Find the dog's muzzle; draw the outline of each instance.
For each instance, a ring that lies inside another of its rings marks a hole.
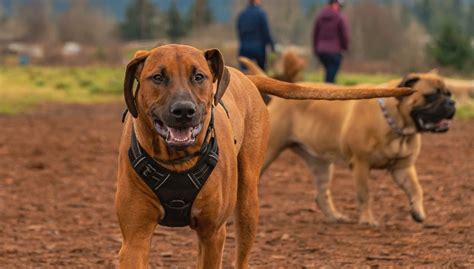
[[[456,109],[455,107],[455,103],[452,99],[448,98],[444,98],[435,102],[424,105],[425,106],[414,107],[410,114],[415,123],[419,132],[429,132],[440,133],[448,131],[451,124],[451,121],[455,114]]]
[[[187,101],[179,101],[170,105],[169,109],[162,110],[158,109],[153,110],[152,115],[153,124],[155,129],[160,136],[164,138],[167,145],[178,149],[187,147],[194,144],[197,136],[201,132],[203,125],[203,119],[201,110],[193,102]]]

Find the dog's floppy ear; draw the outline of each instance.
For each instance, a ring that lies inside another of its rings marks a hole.
[[[230,74],[224,63],[223,57],[218,49],[209,49],[204,52],[204,55],[211,70],[213,75],[213,82],[217,82],[217,90],[214,96],[214,103],[216,106],[224,94],[229,84],[230,80]]]
[[[420,78],[419,76],[411,75],[406,75],[399,84],[398,87],[408,87],[412,88],[416,82],[417,82],[421,79]]]
[[[128,64],[126,70],[124,84],[124,96],[127,107],[130,113],[134,118],[138,118],[138,113],[137,109],[134,95],[133,91],[134,79],[138,80],[140,74],[143,67],[143,63],[150,53],[147,51],[141,50],[136,52],[134,57]],[[136,90],[138,91],[139,87],[139,82]]]

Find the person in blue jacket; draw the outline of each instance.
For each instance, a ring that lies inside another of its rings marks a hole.
[[[249,4],[239,15],[237,21],[237,29],[240,45],[239,52],[239,56],[244,56],[257,62],[257,63],[261,69],[265,70],[266,56],[266,48],[268,44],[274,52],[274,43],[271,37],[268,24],[267,16],[264,10],[260,7],[261,3],[261,0],[249,0]]]

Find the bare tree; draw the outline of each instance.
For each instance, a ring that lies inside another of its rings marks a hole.
[[[100,44],[109,43],[116,39],[114,29],[115,31],[116,24],[115,20],[104,12],[88,5],[86,1],[71,1],[71,8],[58,16],[58,31],[59,39],[64,42],[69,41],[73,41],[85,44]]]
[[[26,3],[16,5],[16,11],[14,15],[14,23],[20,26],[22,39],[29,42],[38,42],[45,43],[55,39],[55,29],[51,14],[52,12],[52,0],[31,0]]]
[[[195,0],[193,5],[191,7],[189,13],[190,20],[191,24],[190,26],[195,29],[200,29],[208,25],[212,22],[213,18],[212,10],[211,10],[209,5],[208,0]]]
[[[363,0],[348,6],[346,13],[349,20],[349,24],[351,31],[351,42],[350,49],[351,57],[362,60],[390,61],[397,64],[400,69],[408,69],[417,68],[413,65],[419,65],[424,62],[424,49],[426,42],[426,33],[422,27],[409,15],[403,10],[399,4],[393,4],[389,6],[380,4],[374,0]]]

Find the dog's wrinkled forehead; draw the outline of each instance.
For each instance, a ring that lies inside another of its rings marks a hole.
[[[165,45],[152,49],[144,64],[141,75],[146,77],[158,71],[164,70],[171,75],[186,75],[181,72],[187,72],[197,71],[204,72],[210,75],[211,71],[204,56],[203,52],[193,47],[181,45]]]
[[[419,76],[419,80],[415,85],[415,89],[420,92],[424,94],[439,90],[444,93],[450,92],[449,91],[446,86],[443,79],[439,76],[435,74],[427,73],[425,74],[417,74],[418,78]]]

